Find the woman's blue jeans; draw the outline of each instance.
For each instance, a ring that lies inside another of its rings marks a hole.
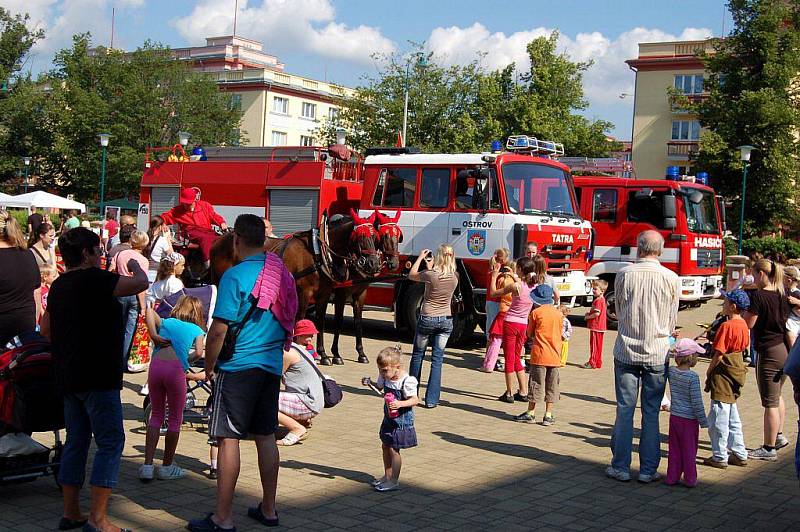
[[[418,319],[409,372],[411,376],[421,382],[421,375],[423,359],[429,343],[432,349],[431,360],[431,367],[424,401],[427,406],[434,406],[438,404],[441,390],[441,380],[442,366],[445,346],[453,329],[453,318],[448,316],[425,316],[421,315]]]
[[[90,483],[96,487],[111,488],[116,487],[125,439],[121,401],[119,390],[105,390],[80,393],[67,393],[64,397],[64,408],[66,432],[66,440],[62,455],[58,481],[63,485],[82,486],[85,478],[87,459],[93,435],[97,447],[93,461]]]

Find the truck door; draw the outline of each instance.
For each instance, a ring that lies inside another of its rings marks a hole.
[[[621,239],[619,238],[621,229],[621,222],[618,215],[618,190],[609,188],[595,188],[586,190],[592,194],[585,200],[591,202],[590,218],[597,234],[594,258],[599,261],[619,261],[621,257]]]
[[[489,187],[489,205],[482,205],[485,197],[475,168],[471,176],[467,175],[468,169],[462,168],[456,170],[453,208],[449,216],[447,240],[453,247],[457,258],[489,260],[495,249],[509,246],[503,226],[503,216],[500,211],[499,189],[494,169],[489,170],[488,176],[483,187]]]
[[[418,203],[414,213],[414,226],[415,234],[412,245],[412,253],[416,255],[424,248],[435,250],[439,244],[448,241],[448,214],[447,209],[450,196],[451,171],[450,167],[439,167],[437,168],[423,168],[421,172]]]

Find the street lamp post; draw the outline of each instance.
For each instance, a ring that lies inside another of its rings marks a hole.
[[[100,190],[100,194],[99,209],[101,218],[105,217],[104,216],[105,188],[106,172],[107,150],[110,134],[106,133],[100,133],[98,135],[100,142],[102,154]]]
[[[738,254],[741,255],[742,253],[743,227],[745,206],[746,188],[747,173],[752,150],[756,148],[749,145],[743,145],[738,147],[740,154],[740,159],[743,164],[742,191],[741,194],[740,222],[738,245]]]
[[[29,181],[29,167],[31,162],[31,158],[29,157],[24,157],[23,160],[25,168],[25,176],[24,180],[25,188],[25,193],[29,192],[28,191]]]
[[[409,70],[411,62],[407,62],[406,65],[405,90],[404,99],[404,106],[403,123],[402,138],[403,148],[407,145],[406,137],[407,133],[408,109],[409,99],[409,79],[410,75]],[[427,60],[423,55],[419,55],[416,62],[416,66],[423,67],[427,65]]]

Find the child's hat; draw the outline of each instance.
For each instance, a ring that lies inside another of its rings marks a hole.
[[[554,300],[554,291],[549,285],[545,284],[539,284],[531,291],[530,296],[534,303],[538,305],[544,305],[553,304]]]
[[[303,319],[296,322],[294,330],[293,336],[300,336],[314,334],[318,334],[318,331],[314,324],[311,320]]]
[[[784,275],[794,281],[800,281],[800,270],[795,266],[786,266],[784,269]]]
[[[730,291],[726,291],[722,290],[720,293],[721,297],[727,299],[733,303],[737,308],[741,310],[745,310],[749,308],[750,304],[750,300],[748,294],[744,290],[738,289]]]
[[[670,350],[670,354],[675,358],[689,356],[696,354],[705,353],[706,349],[693,340],[688,338],[682,338],[675,343]]]

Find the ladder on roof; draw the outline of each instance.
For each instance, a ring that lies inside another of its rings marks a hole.
[[[633,171],[633,165],[631,161],[615,158],[597,158],[575,157],[561,157],[558,161],[569,167],[572,172],[587,172],[607,174],[622,175]]]

